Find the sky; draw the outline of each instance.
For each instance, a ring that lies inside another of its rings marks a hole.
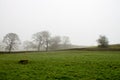
[[[87,46],[93,45],[97,45],[97,43],[96,41],[99,37],[99,35],[105,35],[108,39],[110,44],[115,44],[120,43],[120,0],[0,0],[0,42],[6,34],[12,32],[18,34],[21,40],[23,41],[27,40],[31,40],[34,33],[46,30],[50,32],[51,34],[51,36],[58,36],[56,35],[63,36],[69,36],[71,43],[77,45],[89,45]]]

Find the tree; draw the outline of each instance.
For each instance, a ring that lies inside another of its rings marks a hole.
[[[56,37],[52,37],[50,40],[50,49],[55,50],[59,48],[60,46],[61,39],[60,36],[54,36]]]
[[[43,44],[43,36],[41,32],[36,32],[38,33],[33,34],[33,38],[35,42],[36,42],[38,46],[36,47],[39,49],[37,49],[39,52]]]
[[[32,50],[36,48],[36,46],[33,42],[29,41],[24,41],[23,44],[24,49],[28,50]]]
[[[48,51],[48,49],[50,41],[50,33],[47,31],[43,31],[41,32],[42,36],[44,45],[46,51]]]
[[[106,36],[104,36],[100,35],[98,41],[97,39],[98,45],[98,47],[105,48],[109,47],[108,46],[109,41],[108,40]]]
[[[10,33],[6,34],[6,35],[3,40],[3,41],[6,45],[5,49],[9,51],[10,52],[12,51],[10,50],[15,50],[18,46],[19,43],[20,45],[20,40],[17,34],[13,33]]]
[[[37,43],[38,47],[37,46],[38,50],[39,52],[42,47],[44,47],[47,52],[48,50],[48,49],[50,41],[50,33],[47,31],[43,31],[41,32],[35,33],[33,36],[34,41]]]
[[[70,48],[70,40],[68,36],[63,36],[62,38],[62,42],[63,48],[66,48],[64,49],[69,48]]]

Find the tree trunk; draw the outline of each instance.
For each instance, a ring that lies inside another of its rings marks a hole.
[[[48,41],[46,41],[46,53],[48,50]]]
[[[38,47],[38,51],[40,51],[40,47],[41,45],[39,41]]]
[[[9,52],[10,53],[11,52],[12,46],[10,43]]]

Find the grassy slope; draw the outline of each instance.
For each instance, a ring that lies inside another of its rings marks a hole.
[[[0,80],[108,80],[119,80],[120,78],[120,51],[101,51],[103,52],[99,51],[61,51],[57,52],[47,52],[49,53],[44,52],[40,53],[36,53],[24,54],[25,53],[19,54],[0,54]],[[26,65],[19,64],[18,61],[22,59],[28,59],[29,61],[30,62]]]
[[[120,50],[120,44],[112,44],[114,45],[109,45],[111,49],[112,48],[117,48],[118,49],[119,48]]]

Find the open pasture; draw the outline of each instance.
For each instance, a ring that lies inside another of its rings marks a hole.
[[[120,51],[84,51],[70,50],[68,51],[63,51],[45,52],[22,53],[14,54],[0,54],[0,80],[119,80],[120,78]],[[28,60],[28,64],[20,64],[18,61],[26,59]]]

